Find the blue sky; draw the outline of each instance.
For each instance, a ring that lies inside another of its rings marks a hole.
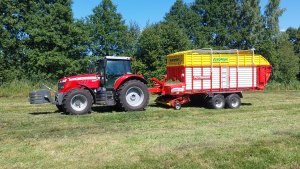
[[[166,13],[167,13],[175,1],[176,0],[113,0],[113,3],[118,7],[118,12],[122,14],[123,18],[127,24],[131,21],[136,21],[142,29],[148,23],[153,23],[161,21]],[[298,28],[300,25],[300,0],[282,0],[281,4],[281,8],[285,8],[286,10],[282,17],[280,19],[280,29],[283,30],[287,29],[289,27],[293,27]],[[99,4],[102,0],[73,0],[73,6],[72,6],[75,19],[79,19],[85,17],[92,14],[92,9]],[[261,6],[263,10],[266,4],[267,4],[268,0],[261,0]],[[187,3],[195,2],[193,0],[183,0]]]

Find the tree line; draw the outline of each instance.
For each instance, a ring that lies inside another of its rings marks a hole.
[[[279,7],[280,0],[270,0],[262,13],[258,0],[196,0],[189,5],[180,0],[176,1],[160,23],[148,24],[142,31],[134,21],[127,25],[111,0],[102,0],[99,5],[94,8],[92,14],[86,18],[77,20],[73,18],[72,7],[72,0],[41,0],[35,1],[13,0],[0,0],[0,76],[5,81],[10,81],[14,79],[47,80],[85,72],[89,61],[108,55],[127,55],[133,57],[133,67],[139,73],[143,74],[146,78],[153,77],[160,77],[165,74],[165,55],[178,51],[203,48],[224,49],[255,49],[256,53],[263,54],[273,65],[272,80],[284,83],[296,82],[299,71],[300,44],[299,46],[300,29],[290,28],[283,32],[279,30],[279,18],[285,11]]]

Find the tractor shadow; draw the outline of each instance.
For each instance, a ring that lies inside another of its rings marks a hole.
[[[64,115],[64,113],[62,113],[59,111],[56,111],[52,112],[33,112],[28,114],[36,116],[39,115],[47,115],[56,114],[60,113],[60,114]]]
[[[94,106],[91,108],[93,113],[111,113],[116,112],[120,112],[122,111],[118,111],[117,108],[113,107],[110,107],[106,106],[108,107],[104,106]]]
[[[116,113],[123,112],[125,111],[119,109],[115,107],[98,106],[94,106],[91,109],[93,114],[94,113],[98,113],[102,114],[109,113],[113,113],[118,112]],[[63,112],[61,112],[57,110],[58,111],[48,112],[32,112],[28,114],[35,116],[42,115],[52,115],[57,114],[66,115],[70,115]]]

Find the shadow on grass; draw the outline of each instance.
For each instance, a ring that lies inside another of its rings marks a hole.
[[[241,103],[242,106],[252,106],[254,104],[250,103]]]
[[[47,115],[60,113],[64,115],[65,114],[58,111],[53,111],[55,112],[33,112],[28,114],[35,115]]]
[[[92,106],[92,111],[96,113],[110,113],[117,112],[121,112],[123,111],[116,109],[118,108],[106,106],[94,106],[93,108]]]
[[[118,110],[114,107],[97,106],[96,106],[94,107],[92,107],[92,111],[95,113],[108,113],[119,112],[123,112],[122,110]],[[32,112],[28,114],[32,115],[36,115],[34,116],[41,115],[48,115],[61,113],[59,114],[63,115],[69,115],[63,112],[61,112],[57,110],[58,111],[50,112]]]
[[[182,107],[202,108],[207,109],[213,109],[211,108],[204,103],[195,103],[189,102],[191,103],[183,104]],[[151,104],[147,106],[150,107],[159,108],[168,109],[175,109],[172,107],[167,105],[161,104]],[[241,103],[241,106],[251,106],[254,104],[250,103]]]
[[[149,107],[158,108],[170,110],[175,108],[174,107],[162,104],[151,104],[147,106]],[[208,109],[208,108],[202,105],[197,105],[189,103],[185,104],[184,105],[183,103],[182,108],[186,108],[190,107],[195,108],[204,108]]]
[[[146,107],[160,108],[167,109],[173,109],[173,107],[167,105],[161,104],[150,104]]]

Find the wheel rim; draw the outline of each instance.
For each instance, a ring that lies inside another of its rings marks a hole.
[[[215,106],[218,108],[222,108],[224,104],[224,101],[223,103],[222,99],[219,98],[215,100]]]
[[[141,105],[144,100],[144,94],[142,90],[138,87],[132,87],[128,89],[126,93],[126,99],[127,103],[131,106],[136,107],[140,105]]]
[[[232,107],[238,107],[239,103],[238,99],[237,98],[233,98],[232,97],[231,102]]]
[[[76,111],[83,111],[87,106],[87,98],[85,96],[81,95],[75,95],[71,100],[71,105],[72,109],[74,109]]]
[[[175,104],[175,109],[177,110],[181,109],[181,105],[179,104]]]

